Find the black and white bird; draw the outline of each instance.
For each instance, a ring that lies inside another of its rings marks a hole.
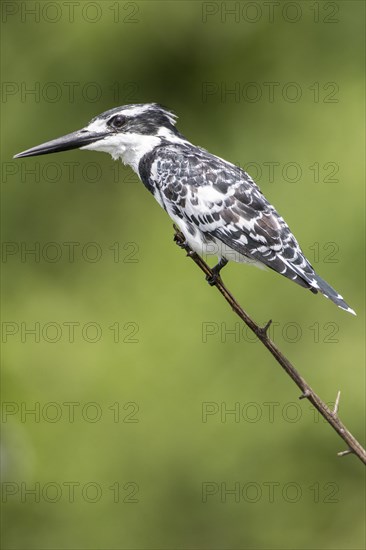
[[[251,263],[268,267],[314,293],[320,292],[341,308],[351,313],[356,314],[335,290],[315,272],[286,223],[264,196],[252,178],[239,167],[192,144],[179,133],[175,126],[177,117],[169,110],[156,103],[127,105],[109,110],[94,118],[85,128],[17,154],[15,158],[47,154],[77,148],[110,153],[112,158],[130,166],[183,233],[189,246],[200,255],[212,254],[218,256],[220,262],[213,268],[214,280],[229,260]]]

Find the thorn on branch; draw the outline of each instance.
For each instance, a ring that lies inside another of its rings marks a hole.
[[[337,456],[342,457],[347,455],[355,453],[354,452],[354,451],[350,449],[343,451],[337,453]]]
[[[303,399],[308,398],[311,394],[311,393],[307,388],[300,396],[299,398],[300,400]]]
[[[341,392],[339,390],[338,392],[335,403],[334,407],[333,412],[332,411],[333,416],[337,416],[339,407],[339,404]]]
[[[260,328],[260,331],[263,336],[267,336],[267,333],[269,328],[272,323],[272,322],[271,318],[266,324],[265,326]]]

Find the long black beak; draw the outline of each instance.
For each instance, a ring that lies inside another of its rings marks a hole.
[[[82,129],[66,135],[57,139],[52,140],[27,150],[15,155],[13,158],[17,158],[41,155],[70,150],[77,148],[79,148],[104,138],[108,134],[104,133],[94,133],[87,131],[89,130]]]

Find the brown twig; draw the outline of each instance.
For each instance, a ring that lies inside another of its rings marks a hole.
[[[255,323],[241,307],[233,296],[223,283],[219,276],[214,283],[216,287],[235,312],[254,333],[300,389],[302,393],[300,399],[306,398],[319,412],[345,442],[348,446],[347,450],[339,452],[337,456],[344,456],[350,454],[355,454],[366,465],[366,451],[340,420],[338,416],[338,412],[340,396],[340,392],[338,392],[333,411],[328,407],[312,389],[294,367],[291,363],[282,353],[268,336],[268,330],[272,320],[268,321],[264,327],[262,327]],[[176,226],[174,226],[176,233],[174,239],[178,245],[186,250],[188,255],[208,277],[212,277],[212,272],[210,268],[203,259],[188,246],[184,236]]]

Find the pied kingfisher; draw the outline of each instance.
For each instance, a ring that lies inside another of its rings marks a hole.
[[[239,167],[192,144],[179,133],[175,126],[177,117],[169,110],[156,103],[126,105],[109,110],[94,118],[85,128],[17,154],[14,158],[40,155],[77,148],[110,153],[113,159],[120,159],[134,170],[143,183],[180,229],[190,247],[199,254],[212,254],[218,256],[219,262],[213,269],[213,276],[209,281],[212,285],[228,261],[247,262],[268,267],[315,293],[319,291],[341,308],[351,313],[356,314],[332,287],[316,274],[284,220],[266,199],[250,176]]]

